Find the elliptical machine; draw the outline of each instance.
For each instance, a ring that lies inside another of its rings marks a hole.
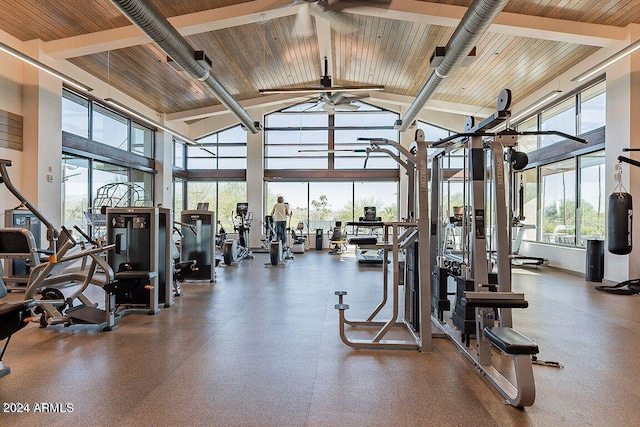
[[[228,266],[238,262],[244,259],[252,259],[253,257],[251,250],[249,248],[249,233],[251,224],[253,217],[252,212],[248,212],[248,202],[242,202],[236,204],[236,215],[235,217],[238,221],[238,223],[232,220],[234,227],[234,231],[238,232],[238,239],[226,239],[223,246],[223,256],[224,264]]]
[[[292,213],[293,212],[289,211],[288,224],[285,230],[285,242],[284,247],[281,241],[277,237],[275,231],[270,242],[270,252],[269,250],[270,258],[270,265],[274,266],[283,265],[284,261],[290,259],[294,259],[289,242],[289,231],[291,230],[290,225]],[[269,266],[269,264],[265,265]]]
[[[218,232],[215,235],[215,243],[216,247],[222,249],[224,245],[224,243],[227,239],[227,233],[226,231],[219,220],[217,220],[217,225],[218,223],[219,228]]]
[[[273,219],[273,215],[265,215],[263,225],[264,236],[265,237],[261,239],[262,245],[260,252],[270,253],[271,242],[276,239],[276,233]]]

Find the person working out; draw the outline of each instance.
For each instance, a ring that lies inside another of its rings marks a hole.
[[[278,196],[277,203],[273,207],[271,214],[273,217],[277,239],[281,241],[284,248],[286,245],[286,224],[287,218],[289,214],[288,204],[284,202],[283,196]]]

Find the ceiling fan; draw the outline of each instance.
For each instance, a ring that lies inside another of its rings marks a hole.
[[[299,36],[304,37],[308,37],[313,35],[313,30],[312,17],[323,19],[329,21],[333,29],[341,33],[349,33],[355,31],[356,28],[352,21],[344,12],[345,9],[356,7],[387,7],[392,0],[295,0],[289,6],[295,6],[302,5],[299,10],[296,17],[294,27],[294,33]]]
[[[314,94],[319,93],[328,97],[329,98],[333,96],[336,97],[336,101],[340,101],[337,96],[341,94],[342,98],[349,98],[353,101],[356,96],[349,97],[344,95],[345,92],[359,92],[380,91],[384,91],[384,86],[380,85],[360,85],[338,86],[332,86],[332,82],[331,77],[328,73],[328,60],[325,56],[324,61],[324,73],[318,85],[314,85],[306,87],[288,88],[258,89],[260,94]],[[358,97],[358,99],[367,98],[368,94]],[[344,99],[340,100],[344,103]]]
[[[337,111],[356,111],[361,107],[351,102],[369,97],[368,93],[352,95],[342,92],[338,92],[333,94],[327,93],[321,93],[315,105],[311,106],[307,110],[320,106],[325,111],[329,113],[334,113]]]

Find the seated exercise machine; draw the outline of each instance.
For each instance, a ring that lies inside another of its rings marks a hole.
[[[339,301],[335,308],[340,312],[340,337],[345,344],[356,349],[385,349],[430,351],[431,335],[428,316],[420,316],[420,313],[429,313],[428,303],[429,297],[425,293],[429,286],[420,286],[420,281],[412,279],[426,277],[426,263],[417,255],[424,255],[422,250],[418,251],[419,244],[429,244],[422,242],[428,234],[420,232],[414,217],[416,198],[416,155],[397,142],[385,139],[358,139],[369,141],[368,153],[385,153],[398,162],[405,170],[408,176],[407,208],[408,216],[404,221],[381,222],[380,227],[384,233],[381,241],[376,240],[376,248],[382,250],[382,299],[367,318],[362,320],[347,319],[345,313],[350,305],[344,303],[345,291],[335,291]],[[368,339],[350,337],[346,327],[353,329],[361,329],[369,331],[374,337]],[[383,310],[390,303],[391,316],[381,320]],[[426,200],[426,181],[420,181],[425,183],[424,194],[420,193],[422,200]],[[396,332],[397,337],[388,338],[391,331]],[[401,298],[401,287],[405,291]]]
[[[305,252],[305,246],[307,241],[307,237],[304,232],[305,226],[304,222],[298,222],[298,223],[295,229],[291,228],[291,237],[293,242],[291,246],[293,254],[300,254]]]
[[[116,318],[111,296],[106,292],[104,309],[98,308],[98,304],[91,302],[84,293],[89,285],[103,286],[113,280],[113,272],[104,259],[104,254],[114,247],[89,239],[85,242],[77,242],[63,226],[59,232],[12,183],[7,169],[12,163],[8,160],[0,160],[0,180],[15,197],[46,226],[46,237],[50,247],[46,251],[36,249],[35,238],[29,230],[21,228],[2,229],[0,233],[0,243],[7,258],[22,258],[33,257],[35,253],[47,255],[48,259],[31,266],[28,280],[25,289],[24,301],[29,302],[34,301],[37,294],[41,295],[41,299],[36,302],[29,320],[39,322],[41,327],[59,324],[66,326],[77,324],[97,324],[104,330],[116,329]],[[66,294],[61,291],[64,287]]]
[[[35,300],[24,300],[26,301],[0,302],[0,341],[5,341],[4,345],[0,353],[0,377],[4,376],[10,373],[10,368],[3,365],[3,358],[8,346],[10,340],[13,334],[26,326],[31,315],[31,310],[35,305]],[[0,301],[7,295],[7,287],[0,276]]]
[[[182,243],[184,236],[182,232],[181,226],[185,226],[189,229],[189,225],[174,221],[173,234],[178,236],[178,240],[173,240],[171,247],[171,256],[173,260],[172,280],[174,293],[174,297],[182,296],[183,292],[182,293],[181,283],[185,281],[187,277],[197,271],[198,269],[196,260],[181,261]],[[193,233],[197,233],[194,228],[190,228]]]
[[[234,230],[238,235],[238,239],[227,239],[223,245],[223,261],[226,266],[235,265],[240,261],[244,259],[253,259],[252,251],[249,248],[249,233],[253,216],[252,212],[248,212],[248,202],[243,202],[236,205],[236,215],[235,217],[238,221],[237,225],[234,220]]]
[[[171,307],[174,303],[173,283],[173,246],[171,214],[169,209],[161,207],[131,207],[127,208],[106,208],[107,226],[107,241],[115,245],[114,250],[107,253],[107,263],[115,272],[115,280],[105,285],[105,290],[114,296],[118,314],[123,314],[127,310],[142,310],[151,315],[159,313],[161,303],[164,307]]]
[[[215,216],[214,212],[204,209],[182,211],[180,215],[181,234],[183,235],[181,241],[180,262],[196,261],[197,269],[182,280],[189,282],[202,282],[213,283],[216,279],[215,266],[216,268],[215,237]]]
[[[346,241],[347,235],[342,226],[342,222],[337,220],[333,229],[332,234],[329,240],[332,247],[328,253],[331,255],[339,255],[346,251],[347,249]]]
[[[11,258],[0,257],[5,259],[4,265],[0,265],[0,271],[4,268],[3,278],[8,291],[13,291],[24,292],[29,279],[31,267],[47,260],[46,255],[42,253],[33,252],[32,255],[24,257],[20,256]],[[41,224],[39,219],[22,204],[13,209],[7,210],[4,213],[6,228],[24,228],[30,231],[33,236],[41,237]]]
[[[477,125],[468,117],[464,132],[428,144],[421,129],[416,131],[415,142],[409,151],[395,142],[384,139],[369,139],[368,152],[382,145],[392,145],[403,157],[399,162],[409,174],[408,200],[416,200],[408,205],[409,218],[417,212],[415,223],[396,224],[396,231],[405,226],[404,233],[388,233],[394,263],[393,296],[387,299],[385,287],[382,302],[364,322],[348,322],[343,312],[350,307],[342,300],[347,292],[337,291],[339,302],[336,307],[340,312],[340,334],[344,343],[356,348],[413,348],[423,352],[430,352],[432,338],[448,337],[509,403],[517,407],[531,406],[536,398],[532,365],[539,350],[535,342],[513,329],[512,308],[525,308],[528,304],[523,294],[512,292],[509,232],[511,217],[506,196],[511,173],[513,151],[518,135],[553,134],[585,144],[583,139],[555,131],[519,132],[509,128],[508,123],[505,131],[494,133],[488,131],[510,119],[511,92],[505,89],[498,95],[497,112]],[[459,255],[457,268],[453,269],[445,264],[447,248],[443,240],[444,226],[441,197],[443,193],[445,156],[454,151],[464,152],[465,165],[461,172],[465,189],[462,218],[469,223],[460,227],[462,251]],[[379,327],[373,318],[390,298],[392,305],[392,316],[370,341],[349,339],[345,332],[345,325]],[[399,275],[395,259],[405,252],[404,316],[398,323]],[[457,284],[454,313],[464,322],[461,329],[442,314],[450,310],[448,287],[450,280]],[[397,342],[382,338],[397,323],[406,328],[413,339]],[[501,355],[511,360],[515,379],[500,371],[505,364],[494,362]],[[493,255],[487,243],[487,229],[495,229],[497,246]],[[397,160],[400,156],[394,152],[389,154]]]
[[[375,233],[383,227],[383,223],[381,217],[377,216],[377,212],[376,207],[364,207],[364,216],[360,217],[358,222],[347,222],[346,226],[354,226],[356,235],[348,237],[348,244],[356,245],[356,257],[359,264],[365,264],[378,265],[383,263],[383,250],[377,246],[379,238]],[[360,234],[360,230],[366,230],[368,234]]]

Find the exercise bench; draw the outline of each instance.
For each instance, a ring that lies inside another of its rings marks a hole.
[[[476,308],[477,314],[477,325],[482,327],[481,337],[476,339],[477,357],[472,359],[476,366],[506,399],[508,403],[516,407],[531,406],[535,399],[535,383],[533,373],[531,356],[539,352],[537,344],[533,341],[510,327],[492,326],[495,322],[488,313],[492,313],[494,308],[525,308],[529,306],[522,293],[502,292],[465,292],[462,304],[463,306]],[[491,363],[491,345],[510,357],[514,363],[515,385],[505,378]],[[484,308],[489,310],[483,313]]]

